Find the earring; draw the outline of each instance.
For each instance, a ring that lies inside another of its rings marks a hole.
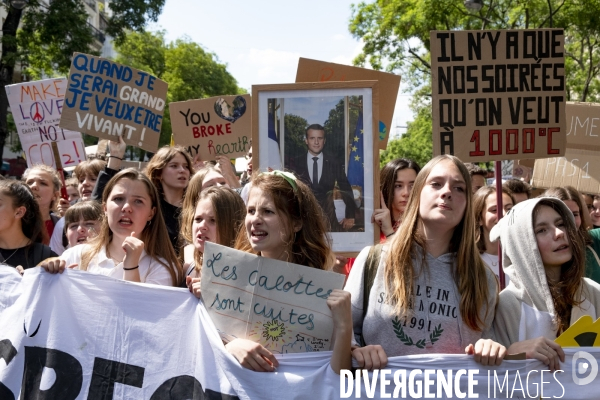
[[[153,220],[148,220],[146,225],[149,226],[151,225],[152,221]]]

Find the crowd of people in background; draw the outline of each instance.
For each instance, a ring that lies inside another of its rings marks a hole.
[[[329,220],[309,184],[288,171],[253,171],[250,148],[247,169],[239,178],[227,157],[205,162],[193,160],[182,146],[165,146],[153,155],[144,171],[121,167],[125,152],[125,142],[110,142],[108,158],[86,160],[76,167],[71,178],[65,180],[67,199],[61,196],[62,179],[55,169],[39,164],[26,170],[21,180],[0,180],[0,261],[21,271],[39,266],[54,274],[73,268],[128,281],[188,288],[196,297],[201,297],[201,269],[206,241],[269,258],[348,274],[345,290],[334,290],[327,300],[335,321],[331,365],[335,372],[351,368],[352,357],[364,369],[384,368],[388,357],[423,353],[470,354],[483,365],[499,365],[506,354],[522,352],[547,364],[550,369],[559,369],[565,352],[553,341],[582,315],[600,316],[600,228],[600,195],[581,193],[570,186],[551,188],[534,198],[528,183],[515,179],[503,182],[500,206],[495,186],[486,185],[487,172],[477,165],[465,164],[453,156],[437,156],[422,167],[410,159],[392,160],[380,170],[380,192],[370,221],[381,229],[380,244],[366,248],[354,259],[336,258],[329,236]],[[278,367],[277,358],[261,344],[220,332],[226,348],[246,369],[268,372]],[[505,272],[507,287],[501,290],[499,276]]]

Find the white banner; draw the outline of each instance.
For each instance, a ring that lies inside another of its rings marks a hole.
[[[45,164],[57,168],[51,143],[56,141],[62,167],[74,167],[86,159],[85,149],[81,133],[63,129],[58,126],[61,117],[67,83],[67,78],[53,78],[43,80],[28,82],[6,86],[6,90],[11,110],[25,156],[30,167],[34,164]]]
[[[259,373],[244,369],[225,349],[202,303],[185,289],[130,283],[71,269],[60,275],[51,275],[38,268],[27,270],[22,279],[12,267],[0,266],[0,399],[236,399],[299,399],[388,398],[390,394],[402,398],[541,398],[596,399],[600,390],[597,361],[600,356],[599,348],[566,349],[567,359],[561,366],[565,372],[553,374],[544,370],[543,365],[536,361],[506,361],[498,368],[483,368],[469,356],[459,355],[408,356],[391,358],[387,370],[378,371],[357,381],[335,375],[329,366],[330,352],[320,352],[276,355],[280,365],[275,373]]]

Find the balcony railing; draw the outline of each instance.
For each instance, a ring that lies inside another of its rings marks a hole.
[[[103,32],[96,28],[88,22],[87,25],[91,28],[93,36],[101,43],[103,44],[105,40],[105,35]]]

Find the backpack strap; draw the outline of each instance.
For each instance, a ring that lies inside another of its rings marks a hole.
[[[380,261],[383,244],[378,244],[371,247],[366,260],[363,272],[363,313],[362,318],[363,324],[367,313],[370,294]],[[362,332],[360,335],[361,346],[366,346]]]

